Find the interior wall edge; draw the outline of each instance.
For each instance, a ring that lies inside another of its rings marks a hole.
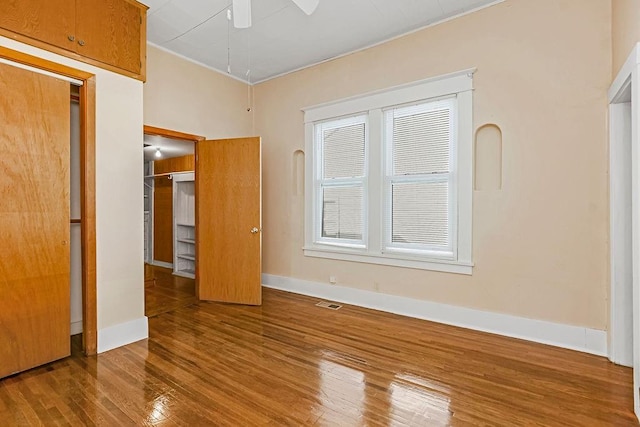
[[[145,316],[98,330],[98,347],[97,352],[101,353],[129,344],[145,339],[149,337],[148,328],[148,318]]]
[[[275,275],[263,274],[262,279],[263,286],[276,289],[387,312],[449,325],[506,336],[558,347],[606,357],[608,350],[606,331],[485,311],[374,292]]]

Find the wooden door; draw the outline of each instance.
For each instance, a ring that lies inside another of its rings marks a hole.
[[[67,82],[0,63],[0,169],[2,173],[0,180],[0,310],[0,377],[31,368],[70,355],[70,253],[69,249],[70,227],[69,173],[70,153],[70,86]]]
[[[253,305],[261,305],[261,142],[259,137],[202,141],[196,144],[196,272],[196,286],[199,299]]]
[[[125,0],[93,0],[78,3],[76,14],[76,24],[77,54],[136,73],[140,73],[141,67],[141,37],[146,40],[146,34],[141,34],[143,20],[147,10],[144,6]]]
[[[76,0],[1,0],[0,5],[0,27],[71,51],[75,51],[75,8]]]

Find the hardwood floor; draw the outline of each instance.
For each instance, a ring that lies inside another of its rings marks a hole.
[[[178,308],[188,306],[197,303],[198,301],[195,295],[195,280],[173,275],[171,269],[148,265],[145,266],[150,270],[151,275],[155,280],[153,285],[145,288],[145,316],[152,317],[164,313],[172,311]]]
[[[532,343],[349,306],[336,311],[314,306],[317,299],[265,289],[263,306],[256,307],[201,303],[149,318],[150,338],[94,357],[82,357],[76,337],[72,357],[0,381],[0,425],[218,425],[224,426],[283,425],[356,426],[364,425],[469,426],[638,426],[632,411],[632,370],[611,364],[604,358]]]

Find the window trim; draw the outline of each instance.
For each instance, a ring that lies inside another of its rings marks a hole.
[[[473,136],[472,108],[473,74],[476,69],[472,68],[336,101],[303,108],[305,125],[305,240],[303,251],[305,256],[351,261],[472,275],[473,266],[472,257]],[[314,151],[315,123],[368,113],[368,139],[378,138],[382,145],[383,137],[384,109],[454,95],[457,100],[457,144],[454,161],[457,170],[453,177],[457,195],[456,225],[453,238],[454,252],[453,257],[438,257],[425,251],[425,255],[414,252],[408,253],[394,249],[383,249],[385,237],[384,211],[386,167],[382,150],[366,148],[366,164],[380,168],[381,173],[371,176],[365,173],[365,188],[370,189],[365,194],[364,232],[363,237],[364,245],[329,245],[315,240],[316,218],[316,177],[317,159]]]

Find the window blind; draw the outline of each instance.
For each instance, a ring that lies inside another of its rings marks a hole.
[[[342,127],[323,130],[323,179],[341,178],[362,177],[364,174],[365,142],[365,123],[356,123],[358,124],[349,125]]]
[[[362,240],[363,222],[363,190],[362,186],[355,186],[351,187],[324,187],[323,196],[322,237],[327,238],[332,238],[356,240]]]
[[[319,125],[318,134],[321,144],[321,160],[319,181],[321,193],[320,237],[324,239],[337,239],[362,242],[364,227],[364,183],[365,169],[366,119],[362,116],[323,123]]]
[[[407,249],[449,250],[452,244],[450,220],[451,216],[451,171],[450,163],[453,137],[454,99],[450,98],[407,107],[396,108],[385,111],[385,134],[391,158],[387,160],[389,166],[387,174],[387,191],[389,204],[387,208],[388,222],[388,246]]]

